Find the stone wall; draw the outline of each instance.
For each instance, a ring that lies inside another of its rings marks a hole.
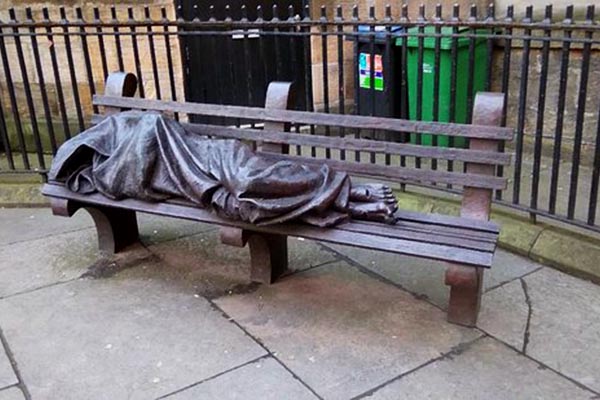
[[[73,86],[76,87],[85,119],[88,121],[93,112],[91,102],[91,91],[84,59],[84,48],[79,37],[70,35],[75,79],[75,86],[72,81],[68,61],[64,36],[55,36],[51,38],[43,36],[37,38],[46,92],[49,100],[49,107],[59,144],[64,138],[64,133],[57,86],[53,71],[50,49],[54,49],[58,63],[58,68],[71,134],[78,132],[77,118]],[[14,38],[6,38],[6,44],[19,112],[24,127],[28,151],[34,151],[31,119],[27,107],[23,77],[19,66]],[[27,37],[22,37],[24,59],[35,109],[44,146],[46,152],[50,149],[47,138],[49,129],[44,118],[44,110],[42,104],[39,71],[36,70],[31,40]],[[42,20],[42,8],[48,6],[51,20],[60,21],[59,10],[55,2],[23,1],[12,1],[0,0],[0,20],[8,21],[8,7],[12,6],[18,9],[17,20],[25,20],[25,7],[32,7],[34,20]],[[156,91],[150,54],[148,37],[139,36],[137,40],[145,98],[156,98]],[[111,20],[110,8],[115,2],[104,0],[91,2],[66,0],[60,3],[65,6],[68,20],[75,19],[75,7],[81,7],[86,20],[93,20],[93,7],[98,7],[100,11],[100,18],[105,21]],[[164,37],[156,36],[154,42],[161,93],[163,98],[170,98],[171,89]],[[94,84],[97,93],[103,93],[104,79],[98,36],[87,37],[87,53],[90,58]],[[0,69],[0,99],[5,110],[11,143],[16,146],[16,130],[14,126],[14,114],[11,109],[5,71]],[[175,81],[175,90],[179,99],[183,99],[183,72],[177,36],[170,36],[170,45],[173,57],[173,70]],[[132,36],[121,36],[120,40],[124,69],[129,72],[136,72]],[[144,19],[144,7],[149,1],[133,0],[120,2],[116,6],[119,19],[127,20],[127,9],[133,6],[135,19]],[[114,36],[104,36],[105,53],[108,73],[119,70],[118,60]],[[166,7],[168,18],[174,18],[173,0],[156,0],[150,3],[151,19],[159,20],[161,16],[161,7]],[[155,31],[162,31],[163,27],[155,27]]]

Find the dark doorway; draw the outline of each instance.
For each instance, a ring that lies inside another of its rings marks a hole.
[[[274,29],[265,29],[269,34],[259,35],[252,31],[241,31],[226,35],[220,34],[183,35],[181,41],[184,56],[186,95],[188,101],[249,106],[264,106],[266,89],[270,81],[294,81],[296,89],[297,109],[305,109],[305,75],[306,67],[305,46],[309,46],[309,40],[299,36],[273,35]],[[198,18],[204,21],[212,17],[221,22],[227,17],[237,20],[242,18],[242,5],[246,6],[247,17],[251,22],[257,18],[257,6],[261,5],[264,20],[270,20],[273,16],[273,3],[278,5],[278,18],[284,20],[289,17],[289,5],[293,6],[294,14],[302,15],[303,0],[283,0],[279,1],[251,0],[241,0],[215,1],[212,16],[210,9],[211,1],[194,2],[177,0],[182,7],[183,17],[187,20]],[[226,12],[226,3],[230,6],[229,16]],[[224,31],[225,27],[210,31]],[[198,8],[193,10],[195,2]]]

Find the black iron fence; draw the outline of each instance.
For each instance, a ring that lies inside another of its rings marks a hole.
[[[515,154],[513,165],[496,172],[510,178],[508,190],[496,194],[496,202],[536,216],[546,217],[600,232],[597,219],[600,170],[600,31],[592,5],[579,12],[571,6],[556,13],[550,5],[536,18],[532,6],[519,11],[510,6],[500,14],[492,7],[448,10],[419,8],[417,15],[409,16],[407,7],[362,10],[358,7],[311,10],[307,8],[233,8],[226,6],[205,7],[202,2],[182,2],[186,5],[172,8],[120,8],[32,9],[0,11],[0,55],[2,62],[0,81],[0,174],[37,173],[45,176],[54,153],[63,141],[85,129],[96,110],[91,101],[93,94],[102,92],[106,75],[114,70],[134,71],[141,80],[140,97],[261,106],[268,81],[293,80],[298,88],[298,109],[468,123],[476,91],[502,91],[507,99],[502,123],[515,129],[515,141],[502,150]],[[443,136],[402,135],[393,137],[389,132],[321,131],[319,127],[295,126],[298,133],[336,135],[405,141],[434,146],[466,146]],[[383,157],[354,153],[355,161],[451,170],[465,167],[451,161]],[[323,157],[349,157],[345,151],[337,153],[327,150]],[[435,190],[454,191],[455,187],[439,187]],[[297,152],[317,150],[297,148]]]

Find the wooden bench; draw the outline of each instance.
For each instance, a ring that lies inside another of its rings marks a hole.
[[[217,137],[232,138],[256,142],[258,151],[274,160],[289,159],[308,164],[328,163],[335,169],[346,171],[353,176],[369,177],[392,182],[463,186],[461,217],[398,211],[398,224],[390,225],[354,220],[331,228],[319,228],[300,223],[291,223],[260,227],[245,223],[222,219],[209,210],[201,209],[181,200],[153,203],[132,199],[114,201],[99,194],[85,195],[72,192],[57,182],[50,182],[43,187],[43,194],[50,197],[53,214],[70,217],[80,208],[86,209],[92,216],[97,228],[100,250],[111,253],[119,252],[138,240],[136,211],[220,225],[221,242],[239,247],[249,244],[251,260],[251,280],[270,284],[287,269],[287,236],[292,236],[449,262],[444,282],[451,287],[448,312],[449,322],[470,326],[475,325],[480,303],[484,270],[491,267],[500,228],[489,220],[492,192],[505,188],[506,180],[494,174],[496,166],[510,164],[510,156],[498,151],[500,141],[512,140],[513,130],[499,126],[503,107],[503,95],[495,93],[478,93],[474,100],[473,125],[420,122],[386,118],[291,111],[291,83],[276,82],[269,84],[265,108],[258,108],[164,101],[133,98],[138,81],[133,74],[115,73],[108,78],[104,95],[94,97],[94,105],[103,107],[105,115],[128,109],[154,110],[191,115],[231,118],[264,122],[264,129],[255,129],[184,123],[186,129]],[[469,149],[428,147],[411,144],[288,132],[290,122],[307,125],[386,130],[392,132],[406,132],[438,134],[469,138]],[[399,156],[461,161],[466,163],[466,171],[453,171],[424,169],[299,156],[286,154],[290,146],[305,146],[355,151],[384,153]],[[103,116],[95,116],[95,122]]]

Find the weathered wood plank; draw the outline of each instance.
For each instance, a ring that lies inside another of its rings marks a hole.
[[[68,199],[87,204],[94,204],[160,215],[169,216],[227,226],[232,226],[253,231],[273,234],[294,236],[331,243],[350,245],[363,248],[416,256],[437,260],[458,262],[469,265],[489,268],[491,265],[493,253],[462,248],[446,245],[424,243],[341,230],[333,228],[319,228],[301,224],[293,223],[264,226],[258,226],[241,222],[222,219],[208,210],[165,202],[159,203],[150,203],[133,199],[126,199],[117,201],[109,199],[99,194],[84,195],[70,191],[63,186],[54,184],[45,184],[42,191],[45,196]]]
[[[184,113],[198,115],[207,115],[217,117],[226,117],[275,122],[292,122],[301,124],[334,126],[352,128],[384,130],[394,132],[406,132],[436,134],[459,137],[505,140],[512,140],[514,132],[511,128],[450,123],[413,121],[390,118],[322,113],[285,110],[275,110],[262,108],[196,103],[189,103],[159,100],[141,99],[125,99],[118,97],[95,95],[93,99],[94,104],[104,106],[163,111]]]
[[[347,172],[352,175],[372,177],[386,180],[392,180],[402,182],[425,183],[433,182],[443,184],[451,184],[455,186],[465,186],[489,189],[498,189],[503,190],[506,186],[506,179],[501,177],[487,176],[457,172],[450,172],[439,170],[429,170],[404,167],[391,166],[326,159],[320,159],[302,156],[261,153],[265,156],[275,161],[291,160],[302,164],[319,166],[323,164],[327,164],[335,170]]]
[[[320,147],[353,151],[360,151],[438,159],[498,165],[509,165],[511,158],[509,154],[492,151],[479,151],[466,149],[422,146],[405,143],[396,143],[346,137],[337,137],[280,132],[267,130],[248,129],[200,124],[183,123],[186,130],[199,134],[215,137],[231,138],[242,140],[260,141],[279,144],[283,144]]]
[[[460,248],[470,249],[489,252],[493,252],[496,247],[495,243],[457,236],[453,237],[442,235],[437,235],[433,233],[426,233],[406,230],[397,225],[388,225],[380,224],[375,231],[372,225],[363,224],[359,222],[348,222],[336,226],[337,229],[369,234],[377,236],[381,236],[422,242],[440,244],[454,246]]]

